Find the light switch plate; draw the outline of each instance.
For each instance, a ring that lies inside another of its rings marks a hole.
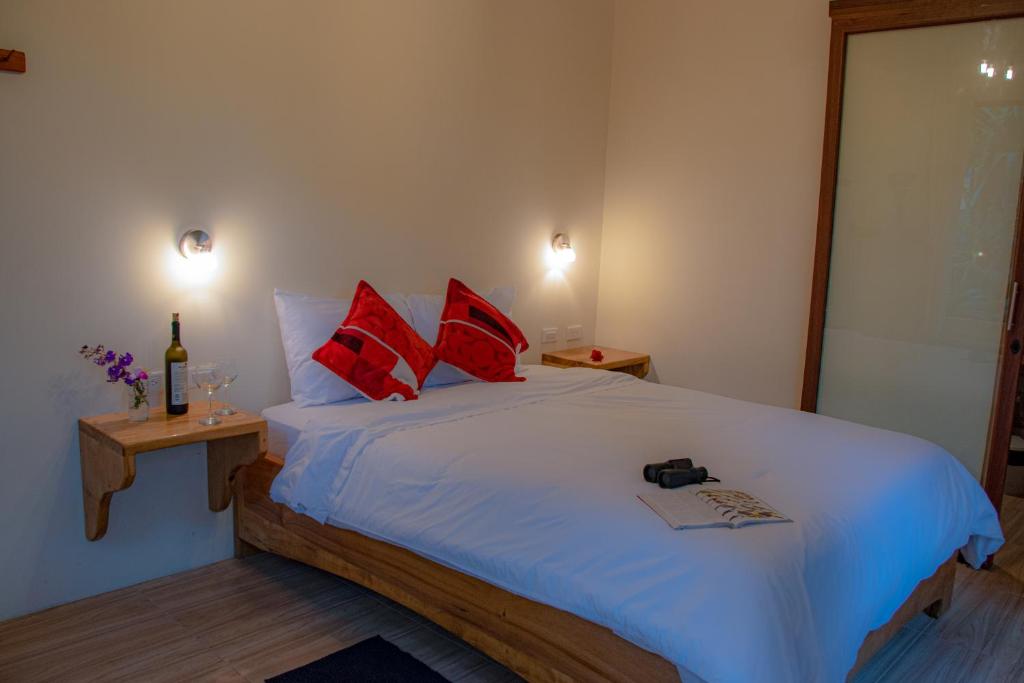
[[[558,327],[547,327],[542,329],[542,334],[541,343],[553,343],[557,342],[558,332]]]
[[[574,341],[579,340],[583,338],[583,325],[571,325],[567,327],[567,333],[566,337],[567,341]]]

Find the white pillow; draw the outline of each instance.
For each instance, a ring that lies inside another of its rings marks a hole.
[[[291,387],[291,398],[301,407],[312,406],[338,402],[362,395],[347,382],[312,358],[312,353],[329,339],[346,316],[351,305],[351,299],[337,299],[294,293],[275,289],[274,298]],[[390,294],[383,297],[406,322],[412,323],[412,317],[405,299],[402,295]]]
[[[412,294],[406,297],[406,302],[411,313],[413,328],[429,345],[436,345],[441,314],[443,310],[445,298],[441,295]],[[472,376],[445,362],[439,361],[424,381],[424,387],[428,387],[474,380]],[[510,315],[516,296],[515,286],[493,288],[484,298],[506,315]]]

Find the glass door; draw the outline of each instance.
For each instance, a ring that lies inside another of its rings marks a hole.
[[[1022,18],[853,34],[847,40],[831,249],[817,400],[818,413],[920,436],[947,448],[977,477],[982,473],[1007,304],[1024,150],[1024,86],[1014,67],[1024,65],[1024,22]]]

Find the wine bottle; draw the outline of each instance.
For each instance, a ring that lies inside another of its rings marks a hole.
[[[166,412],[171,415],[182,415],[188,413],[188,354],[180,341],[180,330],[179,313],[173,313],[171,327],[172,341],[165,353],[165,378]]]

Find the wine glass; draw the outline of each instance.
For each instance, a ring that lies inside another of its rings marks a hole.
[[[213,394],[221,385],[223,381],[223,374],[219,365],[215,363],[207,363],[199,365],[192,369],[192,375],[193,383],[200,389],[206,391],[209,403],[208,416],[199,420],[200,424],[211,426],[220,424],[221,420],[215,416],[213,409]]]
[[[233,415],[237,412],[230,403],[230,388],[237,379],[239,374],[238,362],[232,361],[223,361],[218,364],[220,366],[222,375],[222,387],[224,390],[224,398],[222,407],[215,411],[216,415],[228,416]]]

